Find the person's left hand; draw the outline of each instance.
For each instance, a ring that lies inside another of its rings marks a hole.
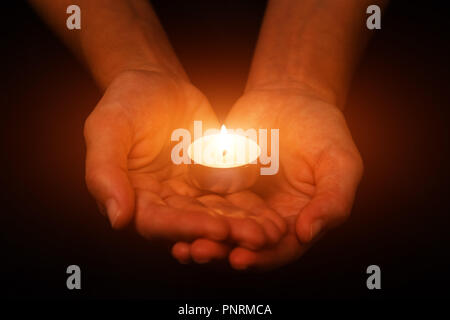
[[[279,243],[269,248],[255,251],[205,239],[199,239],[191,243],[177,243],[174,247],[173,254],[175,258],[180,259],[177,248],[184,247],[184,251],[190,252],[192,260],[197,261],[196,257],[200,252],[203,258],[209,256],[208,260],[228,258],[232,267],[236,269],[245,269],[249,268],[268,269],[284,265],[300,257],[315,239],[331,228],[340,224],[349,216],[357,186],[362,175],[363,167],[361,158],[351,136],[342,113],[336,106],[307,89],[256,89],[246,93],[233,107],[228,117],[227,126],[231,128],[280,129],[280,172],[273,176],[262,176],[253,190],[265,201],[268,206],[284,217],[288,225],[288,232]],[[253,200],[248,199],[249,207]]]
[[[205,96],[191,84],[178,76],[166,72],[142,70],[130,70],[118,75],[109,86],[101,100],[85,122],[85,135],[87,147],[86,166],[86,182],[100,209],[108,217],[113,228],[120,228],[133,221],[139,234],[148,239],[160,239],[172,241],[186,241],[202,237],[214,240],[222,240],[252,249],[257,249],[278,241],[284,232],[285,226],[283,219],[270,209],[263,207],[245,209],[228,200],[213,194],[199,190],[190,185],[186,178],[186,166],[171,163],[171,135],[174,130],[180,128],[192,129],[194,120],[202,120],[205,128],[218,128],[219,124],[214,113]]]

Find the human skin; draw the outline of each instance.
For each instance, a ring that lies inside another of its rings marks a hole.
[[[299,257],[319,235],[342,222],[349,215],[355,192],[362,173],[362,161],[350,135],[341,112],[354,68],[369,36],[365,26],[365,10],[369,4],[383,5],[384,1],[358,1],[280,0],[269,3],[245,93],[233,108],[227,120],[228,127],[280,129],[280,175],[262,178],[254,189],[223,197],[206,195],[185,183],[183,167],[175,168],[165,158],[170,130],[180,127],[189,127],[193,120],[200,120],[217,129],[218,123],[205,98],[189,81],[171,48],[151,8],[142,0],[114,1],[103,0],[71,2],[67,1],[33,0],[34,4],[48,22],[89,67],[100,87],[106,89],[104,96],[86,122],[85,131],[87,146],[86,176],[89,189],[116,229],[134,220],[138,231],[148,238],[157,237],[182,241],[173,246],[172,253],[181,262],[193,260],[200,263],[228,257],[233,267],[243,270],[250,267],[271,268],[283,265]],[[83,8],[83,27],[81,31],[67,32],[62,13],[69,4],[77,4]],[[288,233],[278,242],[288,224]]]
[[[285,221],[261,199],[258,206],[243,208],[240,204],[240,194],[229,197],[220,197],[197,190],[186,182],[186,166],[175,166],[170,159],[172,131],[178,128],[192,128],[194,120],[202,120],[204,129],[220,127],[212,108],[204,95],[192,85],[175,55],[150,5],[144,0],[113,1],[109,0],[83,1],[69,1],[33,0],[32,3],[45,20],[88,67],[98,84],[104,91],[103,96],[86,121],[84,131],[87,149],[86,162],[86,182],[101,211],[107,216],[113,228],[121,228],[133,222],[138,232],[148,239],[158,238],[173,241],[192,241],[198,238],[220,241],[256,250],[278,242],[286,229]],[[72,4],[78,4],[82,10],[82,29],[77,31],[67,31],[65,9]]]
[[[275,176],[263,176],[253,191],[263,199],[268,206],[284,217],[288,226],[288,232],[277,245],[260,250],[253,250],[206,239],[199,239],[193,242],[177,242],[171,252],[178,260],[199,262],[196,256],[201,256],[201,262],[227,258],[234,269],[269,269],[279,267],[297,259],[319,238],[328,230],[337,226],[347,219],[350,213],[358,184],[363,172],[362,159],[354,143],[342,112],[354,69],[371,34],[365,26],[367,5],[376,4],[383,7],[387,1],[359,0],[337,1],[306,0],[302,1],[279,0],[269,1],[245,92],[233,107],[227,119],[227,126],[231,128],[263,128],[280,130],[280,157],[281,171]]]

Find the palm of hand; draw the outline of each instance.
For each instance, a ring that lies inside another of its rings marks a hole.
[[[203,192],[192,187],[186,180],[186,167],[182,165],[176,166],[170,160],[171,143],[170,138],[172,130],[179,128],[191,128],[194,120],[202,120],[204,127],[218,127],[218,123],[213,112],[206,99],[197,89],[187,83],[153,72],[132,71],[119,76],[110,86],[99,104],[86,122],[86,139],[88,147],[87,166],[87,181],[90,190],[98,200],[108,200],[112,196],[121,204],[121,214],[116,225],[120,227],[129,222],[134,215],[137,232],[148,238],[162,238],[172,240],[192,240],[198,238],[205,238],[215,240],[226,240],[244,247],[257,249],[269,242],[277,242],[282,235],[284,223],[273,211],[262,205],[249,208],[243,194],[225,198]],[[110,162],[111,158],[116,162],[114,166]]]

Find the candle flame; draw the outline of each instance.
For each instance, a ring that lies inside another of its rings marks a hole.
[[[226,156],[230,147],[230,143],[231,143],[230,137],[227,133],[227,130],[225,125],[223,125],[221,126],[220,135],[220,143],[223,149],[222,150],[222,155],[221,153],[222,158],[222,162],[225,163],[227,162],[227,158]]]
[[[227,134],[227,130],[225,125],[223,124],[221,127],[220,133],[223,134]]]

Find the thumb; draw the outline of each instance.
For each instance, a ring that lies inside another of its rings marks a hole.
[[[124,116],[120,115],[120,109],[112,106],[103,106],[99,105],[86,120],[84,130],[85,140],[87,149],[86,160],[86,182],[89,190],[98,203],[100,207],[106,210],[110,222],[113,228],[120,228],[128,224],[132,217],[134,210],[134,192],[128,179],[127,164],[127,158],[131,145],[131,136],[132,132],[130,124]]]
[[[298,217],[296,224],[296,230],[299,240],[303,243],[308,243],[317,237],[320,233],[341,223],[349,216],[352,206],[356,190],[362,175],[363,167],[361,158],[357,153],[340,150],[332,150],[323,155],[317,164],[314,169],[314,174],[316,187],[315,194],[309,203],[303,208]]]

